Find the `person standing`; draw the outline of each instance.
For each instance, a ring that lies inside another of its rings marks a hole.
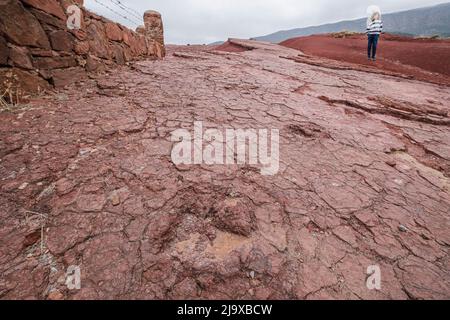
[[[380,35],[383,29],[383,23],[381,19],[381,14],[378,12],[374,12],[369,18],[367,22],[367,27],[366,32],[368,36],[368,59],[376,62],[376,56],[378,43]]]

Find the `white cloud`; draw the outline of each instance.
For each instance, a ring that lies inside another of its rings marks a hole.
[[[363,17],[369,5],[376,4],[382,8],[383,12],[392,12],[437,4],[444,0],[380,0],[376,2],[372,0],[344,0],[340,1],[332,0],[151,0],[85,0],[85,7],[134,29],[139,19],[131,14],[123,11],[115,3],[120,2],[126,6],[132,8],[140,13],[150,9],[159,11],[162,15],[164,21],[166,42],[179,44],[192,43],[208,43],[233,37],[246,38],[268,34],[276,31]],[[116,11],[128,16],[129,21],[102,6],[98,2],[105,4]]]

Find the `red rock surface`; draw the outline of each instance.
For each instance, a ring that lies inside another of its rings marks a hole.
[[[237,53],[248,51],[248,49],[240,45],[238,45],[229,41],[227,41],[224,43],[216,47],[215,50],[229,52],[239,52]]]
[[[306,37],[301,37],[287,40],[281,43],[281,45],[299,50],[308,55],[332,59],[340,61],[358,64],[382,70],[404,74],[415,78],[421,80],[450,84],[450,40],[415,39],[385,34],[381,36],[377,53],[378,59],[376,63],[367,61],[367,37],[364,35],[353,35],[342,38],[331,35],[317,35]]]
[[[32,100],[29,106],[0,114],[0,298],[18,298],[79,299],[83,298],[148,299],[210,298],[263,299],[449,299],[450,123],[450,88],[392,76],[330,66],[326,60],[297,60],[298,51],[279,46],[231,39],[233,45],[254,49],[239,53],[216,52],[205,46],[169,47],[166,60],[135,62],[130,67],[122,66],[51,95]],[[279,128],[281,167],[278,176],[264,177],[252,166],[175,166],[171,161],[171,132],[182,127],[192,129],[193,121],[204,121],[204,126],[220,128]],[[81,267],[81,290],[68,290],[64,284],[64,273],[71,264]],[[367,268],[372,265],[381,266],[382,290],[369,291],[366,286]]]

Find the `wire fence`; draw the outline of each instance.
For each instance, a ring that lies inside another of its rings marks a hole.
[[[117,0],[109,0],[118,6],[123,10],[127,12],[131,15],[139,19],[142,19],[142,14],[134,9],[124,4],[123,1]]]
[[[103,0],[93,0],[94,2],[107,9],[107,10],[131,23],[135,27],[143,25],[142,16],[135,10],[125,5],[122,1],[116,0],[109,0],[110,5],[106,4]]]

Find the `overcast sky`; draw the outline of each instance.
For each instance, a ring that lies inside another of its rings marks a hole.
[[[383,12],[386,13],[443,3],[446,0],[368,0],[226,0],[85,0],[85,5],[88,9],[134,29],[138,23],[142,24],[142,13],[150,9],[159,11],[162,15],[165,29],[165,39],[167,43],[180,44],[209,43],[220,40],[225,40],[230,37],[247,38],[269,34],[277,31],[359,18],[365,16],[367,7],[373,4],[380,6]],[[134,11],[126,9],[132,13],[124,12],[117,4],[118,2]],[[127,16],[128,20],[123,18],[117,12]],[[102,3],[111,9],[104,7],[100,3]],[[117,11],[114,14],[110,9]]]

